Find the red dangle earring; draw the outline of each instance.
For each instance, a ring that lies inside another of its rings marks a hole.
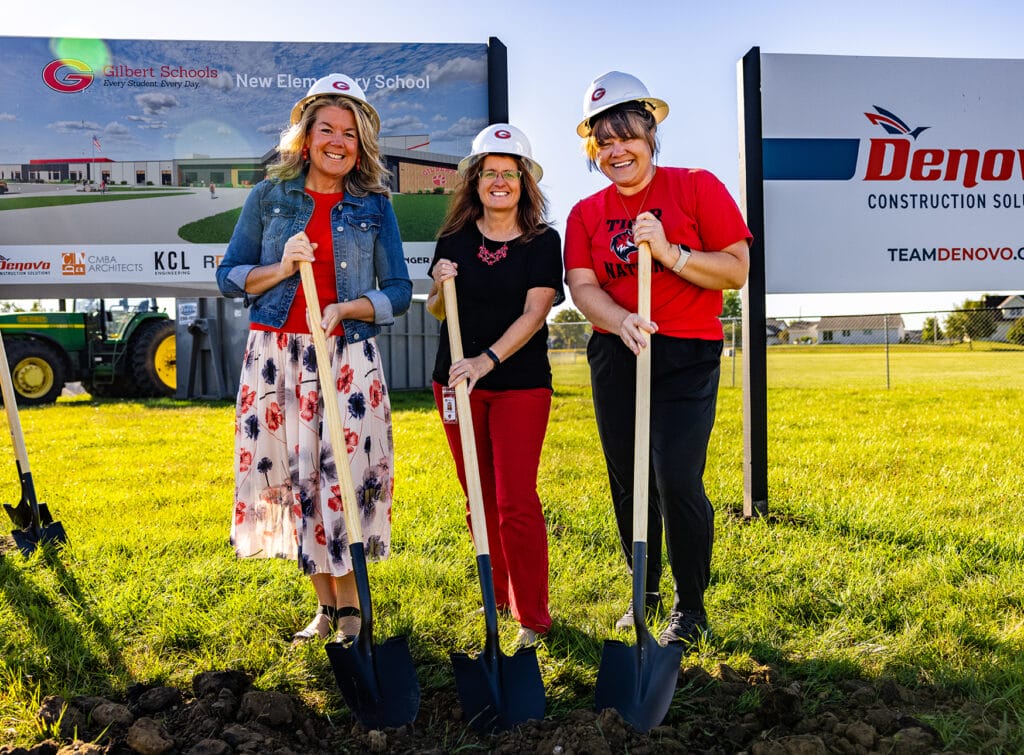
[[[361,167],[361,156],[357,155],[356,164],[355,164],[357,172],[358,171],[359,171]]]
[[[303,161],[308,161],[309,157],[309,150],[308,146],[303,146],[301,153],[301,157]]]

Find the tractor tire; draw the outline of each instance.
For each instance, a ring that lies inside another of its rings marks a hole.
[[[28,406],[54,403],[61,394],[65,383],[67,369],[64,359],[56,347],[40,340],[11,340],[6,343],[6,352],[17,404],[21,406]]]
[[[141,397],[152,397],[171,396],[175,393],[177,385],[176,374],[176,328],[174,320],[154,320],[140,326],[132,339],[130,358],[133,379],[138,389],[137,395]]]

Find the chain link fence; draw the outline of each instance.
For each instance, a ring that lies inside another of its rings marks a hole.
[[[784,385],[790,370],[780,370],[773,375],[772,366],[789,356],[804,355],[809,369],[838,369],[850,381],[860,373],[866,385],[891,387],[902,365],[906,366],[904,377],[913,377],[919,370],[915,358],[959,353],[1002,354],[1009,360],[1024,360],[1024,296],[1004,297],[996,306],[968,306],[952,310],[922,312],[784,317],[767,318],[765,340],[768,354],[768,386]],[[587,322],[549,322],[549,353],[552,364],[586,364],[586,344],[593,329]],[[742,379],[742,322],[740,318],[723,318],[724,342],[721,385],[739,387]],[[1024,370],[1018,371],[1024,384]],[[805,374],[805,379],[812,380],[813,375]]]

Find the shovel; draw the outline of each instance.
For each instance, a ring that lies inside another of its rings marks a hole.
[[[506,730],[532,719],[543,719],[545,711],[545,694],[535,648],[521,648],[511,657],[504,655],[500,649],[496,603],[477,453],[467,381],[463,380],[455,386],[457,412],[478,572],[483,602],[486,632],[484,650],[474,659],[463,653],[451,654],[459,699],[466,717],[473,728],[482,732]],[[462,360],[463,353],[454,279],[449,277],[442,284],[452,363]]]
[[[311,265],[307,262],[300,262],[300,273],[305,296],[325,411],[325,417],[338,474],[361,617],[361,628],[352,644],[326,643],[326,650],[337,684],[346,703],[358,721],[368,729],[396,728],[412,722],[416,718],[420,700],[420,690],[407,641],[404,636],[391,638],[379,645],[373,644],[373,615],[359,510],[348,460],[347,448],[334,380],[330,370],[330,357],[325,335],[321,327],[322,317]]]
[[[19,416],[13,384],[3,342],[0,335],[0,387],[15,454],[21,488],[21,499],[16,507],[4,503],[4,508],[17,528],[11,532],[18,547],[27,558],[40,544],[68,542],[65,530],[60,522],[54,522],[46,504],[37,501]]]
[[[632,592],[636,645],[632,648],[619,641],[608,640],[604,644],[595,690],[595,706],[598,711],[612,707],[639,732],[646,732],[661,723],[671,703],[676,686],[683,650],[680,643],[670,643],[663,648],[649,632],[644,611],[646,584],[650,424],[651,339],[648,334],[648,345],[642,349],[637,357],[634,460]],[[638,314],[649,322],[651,314],[651,253],[648,243],[640,243],[638,255]]]

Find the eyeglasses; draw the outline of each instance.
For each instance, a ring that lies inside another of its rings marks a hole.
[[[494,180],[500,175],[505,181],[517,181],[522,177],[522,172],[518,170],[506,170],[498,171],[491,169],[485,169],[480,172],[480,177],[487,180]]]

